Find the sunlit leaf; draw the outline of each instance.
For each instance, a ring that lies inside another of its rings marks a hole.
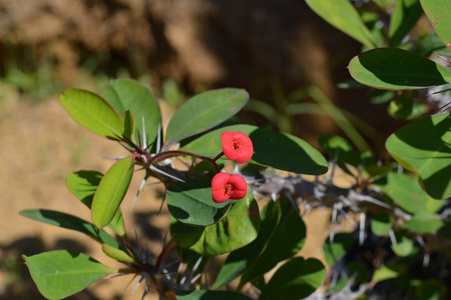
[[[403,222],[402,227],[412,232],[421,234],[424,233],[429,233],[433,232],[443,226],[443,222],[436,217],[433,213],[426,211],[418,211],[410,220]]]
[[[60,95],[60,102],[64,107],[72,118],[81,125],[93,132],[105,137],[112,139],[115,139],[122,134],[122,121],[120,116],[114,108],[106,101],[98,95],[88,91],[76,89],[69,89]]]
[[[80,253],[71,252],[63,250],[47,252],[28,257],[24,255],[23,257],[33,279],[39,290],[43,296],[49,299],[59,299],[67,297],[82,290],[96,281],[112,273],[118,272],[118,269],[111,268],[107,267],[90,257]]]
[[[374,38],[369,30],[364,24],[357,11],[349,1],[345,0],[336,0],[332,1],[328,0],[306,0],[306,2],[312,10],[333,26],[337,28],[360,42],[368,48],[374,48],[375,44]]]
[[[268,166],[278,169],[304,174],[318,175],[326,172],[328,168],[327,162],[320,152],[319,152],[303,140],[288,134],[272,131],[248,125],[234,125],[221,128],[208,133],[194,140],[180,149],[182,150],[189,151],[213,158],[222,152],[222,144],[220,136],[224,131],[242,132],[246,134],[251,138],[254,148],[254,153],[250,162]]]
[[[136,263],[134,259],[127,253],[120,249],[104,244],[103,246],[102,244],[102,251],[108,256],[120,262],[127,263],[129,264]]]
[[[97,227],[102,228],[110,223],[118,210],[121,203],[126,193],[132,177],[134,164],[133,158],[128,157],[115,163],[107,172],[103,177],[96,191],[92,204],[92,216],[94,223]]]
[[[451,196],[451,117],[449,113],[445,113],[426,117],[411,123],[403,127],[390,136],[386,143],[386,147],[390,154],[405,168],[418,174],[421,180],[421,185],[430,196],[436,199],[443,199]]]
[[[91,209],[93,198],[98,186],[100,182],[103,177],[102,173],[95,171],[80,170],[76,172],[69,174],[65,181],[67,186],[74,196],[87,206],[90,210]],[[125,226],[120,208],[119,208],[113,219],[108,226],[116,232],[119,236],[124,237],[125,235]]]
[[[451,28],[450,24],[451,16],[451,8],[450,3],[446,0],[420,0],[420,2],[426,15],[429,19],[433,27],[436,32],[448,49],[451,50]]]
[[[159,105],[149,90],[139,83],[133,80],[127,79],[118,79],[110,82],[104,90],[102,94],[117,110],[122,116],[126,111],[130,110],[134,118],[135,127],[134,129],[135,141],[142,141],[143,129],[143,117],[144,119],[144,127],[146,135],[146,146],[155,141],[158,133],[158,126],[161,122],[161,114]]]
[[[168,148],[172,145],[183,139],[203,132],[225,121],[242,109],[244,105],[248,102],[249,94],[243,89],[225,88],[224,89],[212,90],[199,94],[188,100],[177,110],[167,127],[166,138],[164,149]]]
[[[377,88],[394,90],[415,89],[419,89],[446,84],[451,81],[451,71],[435,62],[424,57],[405,50],[394,48],[377,48],[363,53],[353,58],[348,67],[352,77],[357,81],[366,85]]]
[[[374,234],[378,236],[386,236],[392,228],[394,221],[393,217],[387,212],[383,211],[376,213],[371,221],[371,229]]]
[[[412,239],[401,232],[396,232],[395,236],[396,240],[396,244],[392,244],[391,247],[393,251],[397,256],[401,257],[405,257],[411,255],[414,250],[414,244]]]

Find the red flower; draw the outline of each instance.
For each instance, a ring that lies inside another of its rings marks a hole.
[[[237,174],[232,175],[222,172],[215,175],[212,180],[212,197],[213,201],[217,203],[221,203],[229,199],[237,200],[243,198],[247,193],[247,184],[243,177]]]
[[[222,146],[223,151],[225,155],[228,159],[236,161],[238,163],[244,163],[248,161],[252,157],[253,153],[253,145],[251,139],[245,133],[239,132],[226,131],[221,134]]]

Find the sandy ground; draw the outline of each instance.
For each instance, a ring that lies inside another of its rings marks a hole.
[[[109,259],[102,253],[98,244],[79,233],[30,220],[18,214],[22,209],[41,208],[67,212],[90,221],[89,210],[72,195],[65,186],[65,177],[72,172],[83,169],[105,172],[113,163],[103,157],[114,157],[126,154],[124,149],[114,142],[109,141],[86,130],[74,122],[59,104],[57,97],[40,103],[33,103],[22,100],[14,89],[10,89],[0,97],[0,184],[0,299],[43,299],[36,289],[20,257],[21,254],[31,255],[49,250],[64,249],[83,252],[111,266],[115,266],[115,262]],[[157,185],[147,186],[132,211],[130,209],[134,194],[143,175],[136,172],[131,189],[122,206],[128,231],[132,234],[135,230],[156,254],[161,248],[161,242],[169,224],[168,214],[164,212],[158,217],[154,216],[161,202],[160,196],[162,189]],[[140,299],[141,289],[131,296],[134,285],[126,286],[130,279],[123,277],[95,283],[84,292],[69,298],[72,299]],[[314,257],[322,259],[321,243],[328,234],[330,211],[319,209],[306,216],[307,230],[307,242],[300,254],[306,257]],[[154,294],[149,299],[157,299]],[[166,109],[164,115],[168,114]]]

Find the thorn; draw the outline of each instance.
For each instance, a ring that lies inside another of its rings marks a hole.
[[[162,170],[157,168],[155,165],[151,165],[150,168],[151,170],[156,171],[156,172],[166,176],[180,182],[186,183],[185,182],[184,180],[177,177],[166,172]]]
[[[397,245],[397,242],[393,229],[390,229],[389,234],[390,239],[392,244],[395,246]]]
[[[165,190],[162,201],[161,200],[161,204],[158,211],[157,216],[161,213],[163,205],[166,199],[167,194],[167,190],[165,186]]]
[[[130,156],[126,155],[124,156],[116,157],[112,158],[106,157],[102,158],[105,160],[117,160],[115,161],[121,160]]]
[[[131,295],[135,295],[133,294],[135,293],[137,289],[140,285],[144,279],[144,276],[140,278],[140,279],[133,290],[131,294]]]
[[[156,153],[159,153],[161,149],[161,123],[158,124],[157,134],[157,138]]]
[[[362,246],[364,242],[365,238],[365,230],[366,214],[362,212],[361,214],[360,212],[360,222],[359,239],[359,245]]]
[[[143,115],[142,117],[142,134],[143,146],[147,148],[146,132],[145,131],[145,119]]]
[[[138,197],[140,194],[147,180],[150,176],[146,171],[146,174],[140,185],[138,189],[135,197],[131,206],[130,211],[133,209]]]
[[[190,283],[192,284],[198,280],[196,279],[200,279],[198,278],[203,274],[201,273],[198,274],[194,277],[191,279]]]

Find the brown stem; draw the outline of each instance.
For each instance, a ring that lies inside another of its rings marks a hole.
[[[167,245],[162,249],[162,251],[158,257],[156,262],[155,267],[158,271],[160,267],[162,262],[168,253],[176,244],[172,239],[171,239]]]

